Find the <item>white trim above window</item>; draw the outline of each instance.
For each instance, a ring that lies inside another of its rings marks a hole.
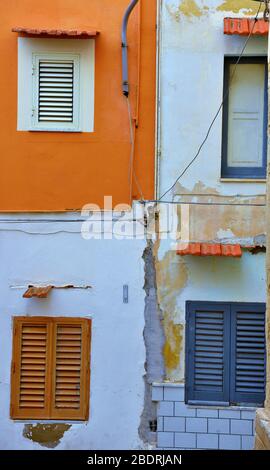
[[[57,132],[93,132],[94,128],[94,40],[73,40],[18,38],[18,130]]]

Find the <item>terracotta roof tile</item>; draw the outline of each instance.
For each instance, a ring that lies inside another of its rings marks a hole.
[[[177,254],[181,256],[189,255],[196,256],[213,256],[234,257],[242,257],[242,250],[240,244],[230,245],[221,244],[213,243],[180,243],[178,247]]]
[[[262,19],[258,19],[254,26],[254,19],[250,18],[224,18],[224,34],[231,35],[238,35],[247,36],[251,33],[252,35],[267,36],[269,29],[269,23]]]
[[[95,30],[89,30],[67,29],[58,29],[36,28],[14,27],[13,27],[11,32],[16,32],[25,35],[32,36],[67,37],[78,38],[87,37],[92,38],[98,36],[99,32]]]
[[[25,293],[23,295],[24,298],[30,298],[34,297],[43,298],[47,298],[48,295],[51,290],[52,290],[53,286],[37,287],[33,286],[29,286]]]

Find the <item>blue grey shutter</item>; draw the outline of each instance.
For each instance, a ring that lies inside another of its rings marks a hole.
[[[233,304],[231,308],[231,352],[232,356],[231,363],[231,402],[237,404],[251,404],[262,405],[265,398],[266,349],[265,342],[265,304]]]
[[[186,332],[187,336],[186,349],[186,401],[189,403],[196,402],[228,404],[229,400],[229,365],[230,361],[229,354],[230,324],[230,305],[223,303],[193,302],[187,302],[187,326]]]

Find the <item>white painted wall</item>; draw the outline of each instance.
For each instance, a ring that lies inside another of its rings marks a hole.
[[[67,221],[68,217],[58,215],[42,216],[31,216],[32,220],[28,224],[29,215],[19,216],[25,221],[17,222],[18,216],[1,215],[7,222],[0,222],[0,257],[1,261],[0,278],[0,322],[2,359],[0,366],[0,449],[45,449],[38,444],[35,444],[22,436],[24,423],[12,421],[9,417],[10,395],[10,374],[12,347],[12,317],[16,315],[84,317],[92,319],[90,415],[89,422],[72,424],[71,430],[67,431],[57,449],[133,449],[142,447],[138,434],[144,399],[144,372],[145,350],[143,338],[144,318],[144,267],[142,256],[145,246],[144,240],[83,240],[80,233],[81,223]],[[92,290],[53,290],[47,299],[23,299],[24,287],[29,284],[60,284],[92,285]],[[123,284],[129,284],[129,303],[124,305],[122,294]],[[53,219],[61,220],[57,224]]]

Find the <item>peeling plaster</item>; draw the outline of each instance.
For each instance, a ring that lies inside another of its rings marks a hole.
[[[257,4],[252,0],[226,0],[222,2],[222,3],[217,9],[217,11],[229,11],[235,13],[239,13],[242,9],[242,13],[250,14],[257,13],[258,8],[258,4]]]
[[[165,337],[165,342],[163,351],[165,364],[166,376],[166,380],[179,381],[184,374],[181,374],[184,362],[181,354],[184,350],[184,318],[183,313],[178,307],[177,302],[179,295],[186,285],[188,278],[188,272],[184,260],[176,255],[175,251],[170,250],[166,254],[163,259],[156,261],[156,268],[158,301],[163,314],[164,319],[163,321]]]
[[[188,18],[196,17],[200,17],[208,13],[210,7],[215,7],[212,3],[210,6],[200,3],[195,0],[182,0],[178,6],[174,6],[166,5],[167,9],[169,13],[176,21],[180,20],[181,16],[184,16]],[[237,13],[241,12],[243,14],[249,15],[257,13],[258,5],[252,0],[221,0],[221,4],[216,7],[217,11],[224,12],[228,12]]]
[[[183,1],[178,7],[174,6],[166,5],[167,10],[171,17],[178,22],[179,22],[182,16],[184,16],[188,18],[197,17],[201,17],[208,8],[200,9],[196,2],[193,0],[183,0]]]
[[[25,425],[23,431],[23,436],[28,439],[41,445],[48,448],[55,448],[60,442],[64,435],[71,427],[71,425],[65,424],[59,423],[61,424],[34,424],[36,425],[28,424]]]
[[[151,431],[149,423],[157,420],[157,413],[156,404],[152,400],[152,388],[151,386],[153,382],[163,382],[165,375],[163,355],[164,335],[162,321],[162,313],[159,307],[157,297],[157,287],[155,265],[155,253],[153,241],[149,240],[143,255],[145,266],[145,282],[144,289],[146,294],[145,301],[145,320],[144,337],[146,352],[145,372],[144,381],[145,385],[144,406],[141,416],[139,431],[139,435],[143,442],[150,444],[155,445],[156,434]]]
[[[190,229],[189,231],[190,241],[210,241],[219,240],[224,238],[233,240],[238,239],[245,240],[252,244],[252,239],[264,234],[266,230],[265,223],[265,207],[259,205],[265,202],[265,195],[256,195],[252,196],[246,195],[228,195],[220,193],[216,188],[208,187],[200,181],[194,185],[193,189],[189,190],[179,183],[176,186],[173,196],[179,198],[179,203],[183,202],[198,202],[211,203],[214,205],[190,205],[189,215],[190,217]],[[181,219],[181,207],[179,204],[178,213],[179,222]],[[245,204],[253,204],[253,206],[249,206]]]

